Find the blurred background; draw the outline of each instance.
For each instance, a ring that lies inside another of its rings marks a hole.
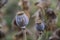
[[[12,37],[14,34],[15,33],[17,32],[12,32],[12,28],[11,30],[12,26],[12,24],[11,24],[14,17],[17,11],[17,10],[21,10],[21,9],[18,5],[19,0],[8,0],[8,3],[2,8],[3,14],[4,12],[4,17],[7,23],[9,30],[9,32],[6,37],[6,40],[12,40]],[[34,14],[35,10],[36,12],[36,6],[35,8],[34,3],[38,0],[30,0],[31,6],[31,10],[30,15]],[[34,19],[30,18],[30,21],[27,27],[27,28],[31,30],[31,26],[32,28],[34,24]],[[49,31],[47,34],[46,32],[44,36],[43,34],[43,38],[40,40],[48,40],[48,36],[49,37],[51,33]],[[52,2],[51,8],[54,9],[55,9],[56,5],[56,0],[52,0],[51,2]],[[60,10],[58,13],[58,21],[57,26],[59,29],[60,25]],[[34,40],[32,38],[28,36],[29,37],[26,39],[30,40]],[[32,12],[32,10],[33,10],[33,11]]]

